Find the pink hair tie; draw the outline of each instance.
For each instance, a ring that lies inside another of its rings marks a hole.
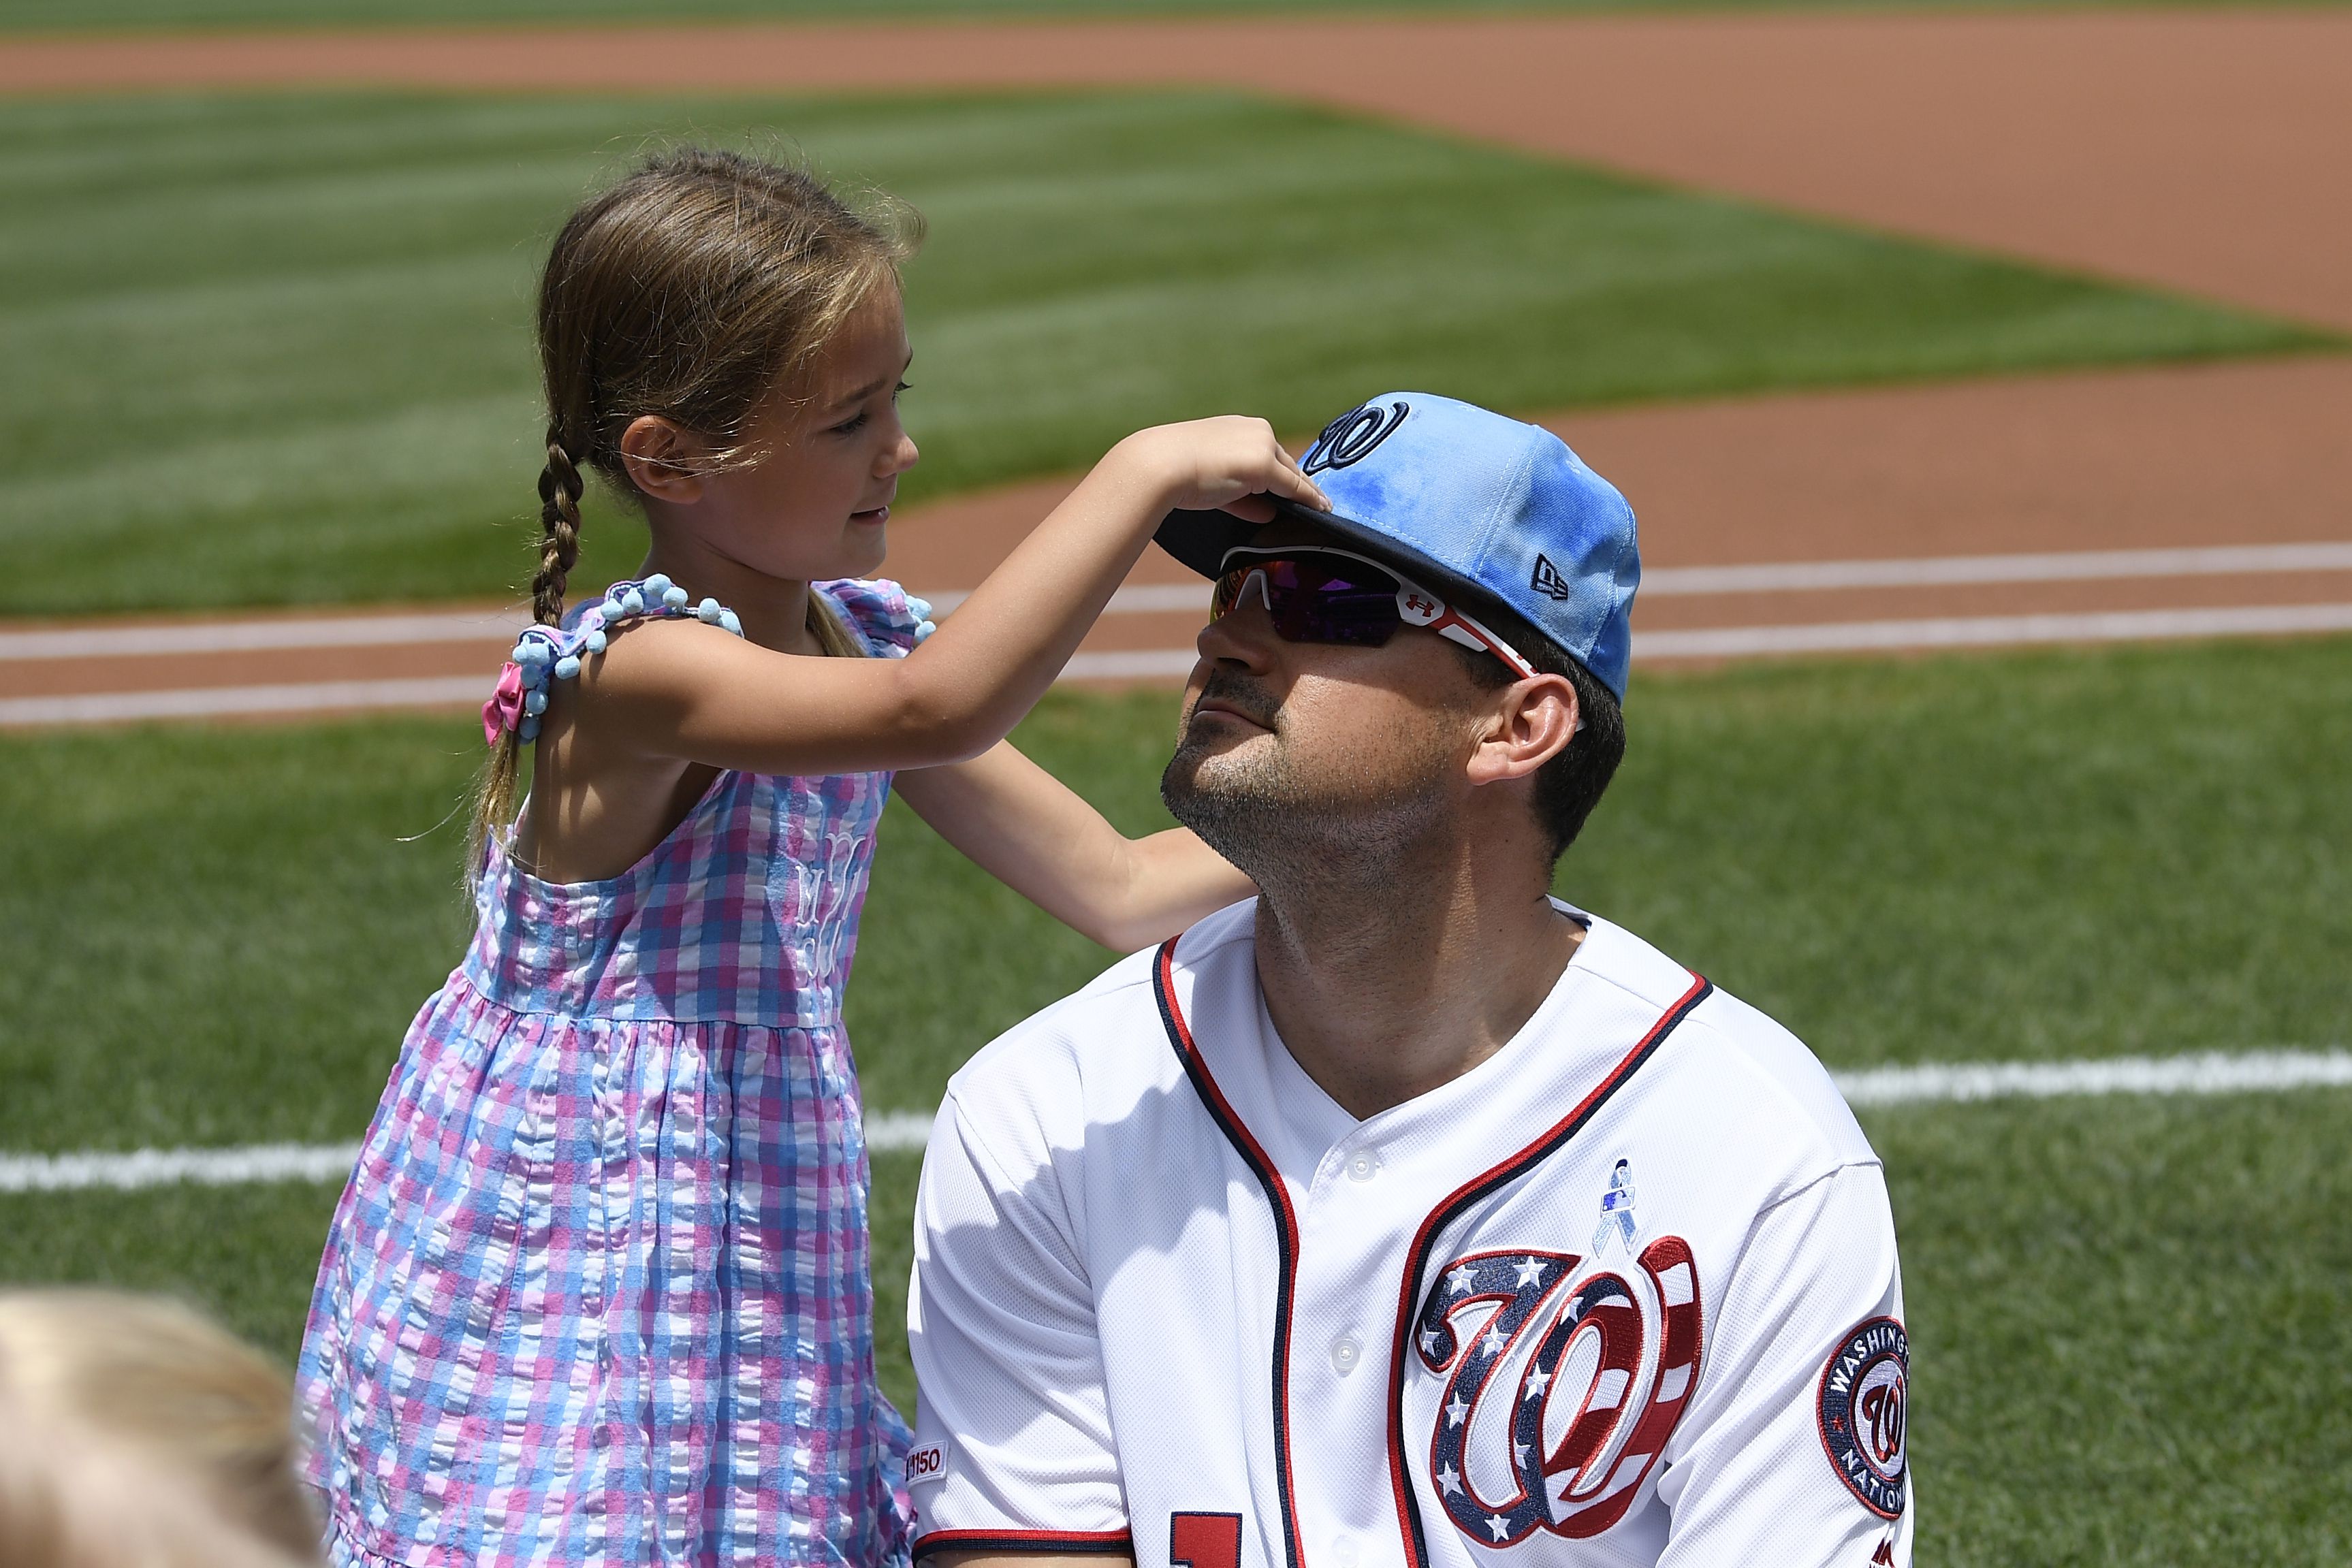
[[[494,692],[482,709],[486,744],[495,747],[505,732],[520,728],[524,716],[524,683],[521,666],[509,661],[503,667]]]

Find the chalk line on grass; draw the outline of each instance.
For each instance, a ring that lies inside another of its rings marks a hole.
[[[2320,1051],[2208,1052],[2160,1058],[2128,1057],[2040,1062],[1939,1063],[1832,1071],[1832,1076],[1850,1104],[1859,1107],[1933,1102],[1972,1102],[1994,1099],[2124,1094],[2215,1094],[2352,1085],[2352,1050]]]
[[[1946,618],[1730,627],[1634,633],[1633,658],[1721,658],[1810,653],[1885,651],[2316,633],[2352,631],[2352,603],[2311,604]]]
[[[509,641],[532,622],[521,612],[454,611],[396,614],[371,614],[79,627],[49,627],[0,632],[0,662],[201,654],[241,652]]]
[[[0,698],[0,726],[40,726],[116,723],[149,719],[294,714],[358,709],[452,706],[480,704],[490,690],[492,675],[282,684],[84,694],[52,696]]]
[[[2050,552],[1979,556],[1809,561],[1738,565],[1650,568],[1643,572],[1639,591],[1651,597],[1769,592],[1804,592],[1868,588],[1915,588],[2014,583],[2112,580],[2352,570],[2352,541],[2250,546]]]
[[[360,1145],[353,1143],[320,1145],[281,1144],[221,1148],[145,1149],[127,1152],[89,1151],[52,1155],[0,1155],[0,1193],[110,1188],[125,1190],[181,1183],[215,1186],[278,1181],[342,1181],[356,1163]]]
[[[1896,588],[2352,571],[2352,540],[2268,545],[1758,563],[1650,568],[1643,574],[1640,592],[1650,598]],[[0,631],[0,663],[504,641],[530,622],[520,611],[486,609],[152,624],[40,627]],[[1114,591],[1103,612],[1113,616],[1205,611],[1208,587],[1203,583],[1130,584]],[[928,595],[938,614],[961,604],[969,591],[936,590]]]
[[[2133,1057],[2038,1062],[1937,1063],[1832,1071],[1832,1077],[1850,1103],[1857,1107],[2071,1096],[2176,1094],[2208,1095],[2352,1085],[2352,1050],[2197,1053],[2166,1058]],[[142,1188],[180,1183],[222,1186],[278,1181],[340,1182],[348,1176],[359,1155],[358,1144],[311,1145],[280,1144],[226,1148],[80,1152],[60,1155],[0,1155],[0,1193]],[[931,1113],[896,1111],[870,1114],[866,1127],[868,1148],[878,1154],[919,1152],[927,1143],[934,1118]]]
[[[2352,603],[2315,604],[1736,626],[1633,633],[1635,662],[1646,659],[1723,659],[1821,653],[1897,652],[2214,637],[2294,635],[2352,631]],[[1063,671],[1063,680],[1173,678],[1188,675],[1198,659],[1196,649],[1079,652]]]
[[[2168,578],[2193,578],[2352,570],[2352,540],[2244,546],[2073,551],[1644,568],[1639,592],[1650,598],[2074,581],[2112,581]],[[1205,584],[1132,584],[1118,590],[1106,606],[1106,614],[1178,612],[1203,609]],[[949,613],[968,597],[968,591],[940,590],[928,594],[937,614]]]
[[[2352,603],[2316,604],[1725,627],[1635,633],[1635,659],[1718,659],[1812,653],[1849,653],[2258,635],[2262,636],[2352,632]],[[386,708],[464,706],[480,702],[489,679],[486,675],[169,689],[0,699],[0,728]],[[1166,680],[1188,675],[1199,657],[1192,648],[1081,651],[1064,667],[1063,680]]]

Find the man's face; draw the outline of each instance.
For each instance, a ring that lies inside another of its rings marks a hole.
[[[1457,653],[1433,632],[1402,627],[1381,647],[1301,643],[1281,640],[1259,595],[1251,592],[1236,609],[1205,627],[1197,640],[1201,658],[1189,681],[1176,752],[1162,778],[1162,798],[1178,819],[1261,883],[1310,874],[1339,857],[1350,863],[1393,862],[1444,821],[1466,784],[1463,773],[1493,693],[1474,682]],[[1253,544],[1306,543],[1311,537],[1298,529],[1266,528]]]

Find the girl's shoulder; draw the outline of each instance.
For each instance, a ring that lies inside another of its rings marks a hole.
[[[898,582],[881,579],[842,579],[813,582],[810,588],[833,604],[877,656],[902,656],[936,630],[931,619],[931,605],[921,598],[908,595]]]
[[[549,629],[562,641],[585,643],[639,620],[691,619],[721,627],[734,635],[742,636],[740,620],[731,610],[707,597],[698,601],[664,574],[656,573],[641,580],[625,580],[610,585],[600,596],[581,600],[567,611],[559,627]]]
[[[483,714],[486,738],[495,747],[502,731],[513,728],[524,743],[536,739],[549,699],[549,685],[578,676],[585,657],[605,653],[611,635],[632,624],[649,620],[688,619],[716,626],[740,638],[744,634],[737,614],[707,596],[698,603],[664,573],[614,583],[601,595],[574,603],[558,624],[524,627]]]

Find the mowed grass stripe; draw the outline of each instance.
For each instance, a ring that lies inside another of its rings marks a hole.
[[[2331,639],[1636,675],[1627,766],[1560,873],[1562,894],[1626,925],[1789,1024],[1833,1067],[2121,1057],[2343,1042],[2352,996],[2352,774],[2340,719],[2352,706],[2352,641]],[[0,787],[0,928],[11,932],[12,1008],[0,1039],[0,1147],[13,1152],[346,1141],[362,1132],[409,1019],[462,953],[469,923],[458,894],[455,814],[480,754],[478,730],[466,718],[356,719],[306,727],[73,732],[17,737]],[[935,1105],[953,1068],[987,1038],[1087,981],[1111,958],[983,876],[895,804],[887,819],[848,1012],[869,1105]],[[1172,696],[1059,694],[1045,702],[1015,738],[1131,831],[1165,823],[1155,784],[1171,746]]]
[[[1935,1063],[1832,1072],[1838,1089],[1856,1109],[1933,1103],[1969,1104],[1998,1100],[2146,1095],[2212,1095],[2352,1087],[2352,1051],[2269,1051],[2046,1062]],[[359,1143],[79,1152],[58,1155],[0,1154],[0,1193],[108,1188],[125,1191],[180,1184],[233,1186],[287,1181],[344,1181],[360,1156]],[[863,1124],[866,1147],[876,1154],[919,1152],[925,1148],[935,1120],[933,1112],[870,1112]]]
[[[2352,1552],[2341,1479],[2352,1468],[2352,1321],[2341,1304],[2352,1284],[2352,1166],[2338,1153],[2352,1095],[2336,1090],[2214,1100],[2116,1099],[1865,1112],[1865,1128],[1885,1160],[1901,1240],[1913,1354],[1912,1459],[1920,1487],[1920,1562],[1948,1568],[2003,1568],[2021,1563],[2148,1565],[2335,1564]],[[0,1281],[97,1281],[193,1297],[286,1359],[294,1354],[336,1187],[300,1186],[0,1195]],[[919,1156],[885,1153],[873,1162],[877,1354],[885,1390],[907,1411],[916,1397],[903,1333]]]
[[[2340,1036],[2352,1007],[2352,796],[2338,721],[2352,700],[2352,641],[1949,658],[1904,665],[1789,666],[1636,679],[1629,764],[1560,878],[1562,893],[1631,926],[1789,1022],[1841,1070],[2022,1056],[2035,1063]],[[2286,1095],[2107,1097],[1865,1109],[1864,1124],[1885,1161],[1905,1252],[1925,1563],[2325,1563],[2347,1554],[2341,1476],[2352,1471],[2352,1167],[2339,1156],[2347,1092],[2318,1087]],[[406,1019],[463,946],[450,833],[401,844],[448,810],[478,751],[460,722],[405,719],[271,730],[53,736],[24,740],[0,780],[0,910],[22,992],[0,1037],[0,1148],[62,1150],[163,1142],[346,1142],[362,1130]],[[1110,956],[1058,929],[893,809],[848,1002],[869,1104],[924,1105],[978,1040],[1081,983]],[[331,1182],[0,1195],[0,1281],[86,1280],[188,1294],[290,1357],[336,1190]],[[1132,831],[1160,821],[1152,785],[1170,742],[1168,698],[1059,695],[1044,704],[1019,738]],[[877,1341],[887,1390],[912,1403],[902,1324],[918,1156],[883,1152],[873,1162]]]
[[[1413,384],[1522,410],[1794,386],[2291,349],[2319,341],[2305,331],[2190,303],[1852,231],[1296,106],[1213,95],[1084,95],[838,102],[263,94],[0,103],[0,613],[502,595],[529,569],[538,445],[528,295],[545,242],[569,206],[646,147],[684,136],[808,152],[831,172],[892,188],[928,214],[931,237],[908,283],[917,362],[907,413],[926,454],[907,498],[1084,465],[1130,428],[1235,407],[1303,432],[1369,392]],[[599,580],[631,565],[641,536],[607,507],[590,519],[581,578]]]

